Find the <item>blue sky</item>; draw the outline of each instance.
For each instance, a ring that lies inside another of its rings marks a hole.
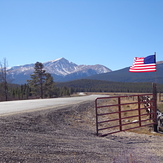
[[[134,57],[145,57],[154,54],[156,51],[156,60],[159,61],[163,60],[163,18],[162,20],[163,12],[163,0],[0,0],[0,59],[1,61],[6,58],[10,67],[18,65],[22,65],[30,63],[40,62],[44,62],[63,57],[77,64],[84,64],[88,65],[101,64],[113,70],[116,70],[127,67],[132,65]]]

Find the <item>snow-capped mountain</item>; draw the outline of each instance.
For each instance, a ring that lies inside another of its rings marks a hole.
[[[53,76],[55,82],[69,81],[71,80],[80,79],[85,77],[103,73],[106,73],[111,71],[110,69],[102,65],[96,64],[98,65],[78,65],[72,62],[71,62],[64,58],[61,58],[54,60],[43,63],[44,67],[45,70]],[[27,82],[30,78],[30,75],[34,72],[34,68],[35,64],[28,64],[26,65],[20,66],[16,66],[9,69],[9,77],[13,79],[13,83],[19,84],[23,84]]]
[[[77,64],[70,62],[64,58],[59,58],[61,59],[58,59],[44,63],[44,67],[46,70],[48,72],[52,74],[55,74],[61,76],[65,76],[69,74],[70,74],[75,71],[78,66]]]

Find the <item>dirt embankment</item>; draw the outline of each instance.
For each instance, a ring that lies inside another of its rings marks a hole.
[[[147,135],[125,132],[120,133],[101,138],[95,135],[95,123],[94,102],[88,102],[61,109],[55,112],[53,109],[9,116],[4,117],[0,117],[0,162],[5,163],[66,163],[78,163],[76,162],[89,163],[126,163],[159,163],[163,162],[163,137],[156,135]]]

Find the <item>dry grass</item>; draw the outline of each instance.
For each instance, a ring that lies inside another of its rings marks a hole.
[[[120,116],[121,116],[122,120],[122,130],[124,130],[132,128],[139,127],[139,119],[138,114],[139,116],[139,111],[134,109],[138,109],[138,104],[126,104],[124,103],[130,103],[137,102],[137,97],[123,97],[125,98],[121,98],[121,104],[124,104],[126,105],[121,105],[121,110],[126,112],[122,112]],[[111,121],[99,124],[99,128],[105,128],[114,126],[118,126],[117,127],[106,129],[108,130],[102,130],[101,129],[100,134],[106,134],[112,132],[119,131],[120,129],[118,125],[120,124],[119,120],[115,120],[115,119],[119,119],[119,114],[117,113],[113,114],[112,114],[101,116],[99,116],[98,119],[99,122],[104,121],[110,120],[114,120],[116,121]],[[150,134],[148,135],[157,134],[153,132],[153,125],[147,125],[149,126],[133,129],[129,130],[129,131],[138,133],[143,134]],[[98,109],[98,114],[109,113],[114,112],[118,112],[119,110],[119,106],[109,106],[111,107],[106,107]],[[118,99],[116,98],[112,98],[110,99],[100,100],[98,104],[98,106],[114,105],[118,104]],[[145,115],[141,117],[141,121],[144,120],[146,121],[141,122],[141,126],[149,124],[153,122],[152,120],[146,120],[150,118],[149,115]],[[158,104],[158,108],[162,111],[163,111],[163,102],[159,102]],[[141,116],[142,114],[147,114],[146,109],[142,109],[140,112]],[[140,108],[144,108],[144,104],[142,104],[141,103]],[[119,95],[123,96],[127,94],[118,94]],[[159,133],[156,133],[159,135],[163,135]],[[113,95],[116,96],[118,95],[116,94],[115,94]]]

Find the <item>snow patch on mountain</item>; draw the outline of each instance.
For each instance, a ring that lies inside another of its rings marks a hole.
[[[64,58],[61,58],[57,59],[43,63],[45,71],[49,73],[56,79],[53,80],[62,81],[64,77],[64,81],[67,80],[74,80],[79,78],[93,75],[97,74],[106,73],[111,71],[110,69],[102,65],[97,64],[95,65],[78,65],[72,62],[71,62]],[[19,78],[21,78],[21,82],[24,80],[30,79],[30,75],[34,72],[34,68],[35,64],[25,64],[27,65],[17,66],[13,67],[9,69],[9,72],[15,82],[13,83],[19,83],[18,77]],[[65,78],[68,76],[68,79]]]

